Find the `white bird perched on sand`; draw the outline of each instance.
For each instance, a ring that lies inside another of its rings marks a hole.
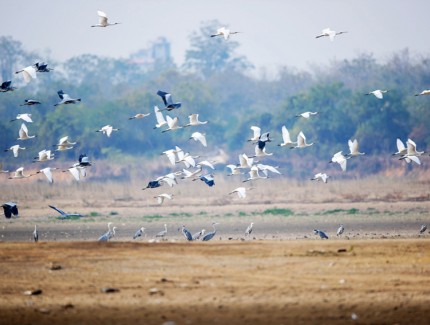
[[[309,111],[301,113],[295,116],[298,117],[302,117],[306,119],[309,119],[311,116],[319,114],[319,112],[312,112]]]
[[[182,128],[182,126],[179,126],[179,118],[177,117],[171,118],[170,116],[166,115],[166,120],[168,127],[168,128],[162,131],[163,133],[166,132]]]
[[[57,93],[61,100],[61,101],[55,104],[54,105],[54,106],[58,106],[64,104],[76,104],[76,103],[81,101],[81,99],[80,98],[76,99],[71,98],[68,94],[64,93],[63,90],[59,90]]]
[[[29,136],[28,134],[28,130],[27,126],[23,123],[22,122],[19,132],[19,138],[18,136],[17,140],[26,140],[37,137],[36,136],[36,135]]]
[[[327,183],[329,176],[325,173],[318,173],[312,178],[311,179],[311,180],[322,181],[325,183]]]
[[[136,232],[133,237],[133,239],[137,239],[135,238],[140,237],[144,234],[145,227],[140,227],[142,228],[139,228]]]
[[[313,143],[308,144],[307,142],[306,144],[306,138],[302,131],[301,130],[297,137],[297,139],[296,146],[292,147],[289,148],[293,149],[298,148],[303,148],[308,147],[313,145]]]
[[[199,132],[194,132],[189,139],[194,139],[195,141],[199,141],[203,146],[207,147],[207,142],[205,136],[206,135]]]
[[[253,132],[253,136],[246,141],[250,142],[254,142],[258,141],[261,135],[261,128],[256,126],[251,126],[250,128]]]
[[[192,114],[188,116],[189,119],[189,123],[184,126],[185,127],[194,126],[203,125],[208,123],[208,121],[202,121],[204,122],[199,121],[198,116],[199,118],[199,114]]]
[[[33,119],[32,121],[31,116],[33,114],[26,113],[22,113],[24,114],[18,114],[15,119],[10,120],[10,122],[16,121],[21,119],[22,120],[29,123],[33,123]]]
[[[245,154],[241,154],[240,156],[239,154],[239,164],[236,166],[241,169],[247,168],[251,168],[253,165],[254,159],[249,157]]]
[[[105,12],[99,10],[98,9],[97,14],[99,18],[99,23],[95,25],[90,26],[93,27],[104,27],[116,25],[121,23],[116,22],[114,23],[110,23],[108,22],[108,18]]]
[[[345,229],[343,225],[341,224],[337,230],[336,236],[337,234],[337,236],[341,236],[343,234],[344,230]]]
[[[159,108],[156,106],[154,106],[155,118],[156,116],[157,123],[154,128],[154,129],[159,128],[165,125],[167,125],[167,122]]]
[[[30,82],[33,79],[37,79],[36,70],[33,66],[29,66],[19,71],[16,71],[15,74],[22,73],[23,76],[26,83]]]
[[[283,125],[281,129],[283,141],[283,143],[277,145],[280,146],[287,146],[292,145],[298,143],[291,140],[289,132],[285,125]]]
[[[343,31],[339,32],[334,31],[329,28],[326,28],[322,30],[321,34],[316,36],[316,38],[327,37],[332,41],[334,41],[335,37],[338,35],[342,34],[347,33],[347,31]]]
[[[18,157],[19,151],[19,150],[23,150],[27,149],[24,147],[20,147],[20,145],[18,144],[16,145],[14,145],[9,148],[10,149],[6,149],[3,151],[7,152],[8,151],[12,151],[15,158]]]
[[[24,167],[19,167],[21,168],[16,169],[16,171],[15,171],[13,176],[9,177],[9,179],[19,179],[31,177],[33,175],[24,175]]]
[[[264,173],[266,177],[267,175],[268,177],[268,172],[276,173],[277,174],[281,174],[281,172],[279,172],[277,168],[279,168],[280,167],[276,167],[269,165],[267,165],[259,163],[259,164],[256,165],[258,169]]]
[[[365,94],[366,95],[371,95],[373,94],[376,98],[381,99],[383,99],[383,94],[388,92],[388,90],[383,90],[377,89]]]
[[[203,236],[204,236],[205,232],[205,229],[202,229],[202,230],[194,234],[193,233],[192,239],[193,237],[193,241],[201,239],[199,238]]]
[[[155,198],[157,198],[157,203],[161,205],[163,203],[165,199],[171,200],[173,198],[173,194],[161,193],[163,194],[160,194],[154,197]]]
[[[229,39],[230,35],[236,34],[241,32],[234,31],[236,32],[233,32],[228,29],[224,27],[220,27],[222,28],[218,28],[215,34],[212,34],[211,37],[223,36],[225,40]]]
[[[365,153],[363,153],[359,152],[359,145],[357,139],[354,139],[354,141],[348,140],[348,144],[350,152],[350,153],[345,156],[349,157],[353,157],[361,155],[365,155]]]
[[[112,128],[114,127],[110,125],[106,125],[104,126],[100,129],[95,132],[101,132],[102,134],[106,134],[108,138],[109,137],[110,137],[113,131],[119,131],[119,129],[117,128]]]
[[[232,164],[229,164],[225,166],[231,170],[230,174],[229,174],[226,176],[239,175],[244,174],[241,172],[241,168],[237,166]]]
[[[78,142],[71,142],[68,140],[68,136],[63,136],[65,137],[60,138],[59,142],[55,145],[53,146],[57,146],[57,149],[54,151],[63,151],[73,149],[73,145],[74,145]]]
[[[36,172],[36,174],[43,173],[46,177],[47,178],[49,183],[53,183],[54,182],[52,174],[52,170],[55,170],[59,168],[50,167],[46,167]]]
[[[251,234],[253,230],[253,227],[254,223],[252,221],[251,224],[246,228],[245,232],[245,236],[247,236]]]
[[[335,153],[329,162],[329,163],[333,163],[334,162],[339,164],[343,172],[344,170],[345,172],[347,165],[347,159],[351,157],[345,157],[342,153],[342,151],[338,151],[340,152]]]
[[[254,180],[263,179],[269,178],[266,176],[260,176],[259,174],[259,170],[257,166],[252,166],[252,167],[249,173],[250,177],[242,182],[246,182]]]
[[[163,238],[167,233],[167,226],[168,225],[164,224],[164,230],[161,231],[156,234],[155,237],[159,237]]]
[[[43,150],[39,152],[37,157],[34,157],[35,160],[32,162],[44,162],[49,160],[53,160],[54,158],[54,154],[49,150],[43,149],[45,150]]]
[[[150,113],[138,113],[132,117],[127,118],[130,120],[135,119],[141,119],[150,115]]]
[[[430,90],[424,90],[419,93],[415,94],[415,96],[421,96],[430,95]]]

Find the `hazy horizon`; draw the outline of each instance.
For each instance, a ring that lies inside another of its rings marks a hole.
[[[272,72],[282,65],[299,69],[307,69],[314,65],[323,65],[335,59],[351,59],[362,53],[373,54],[378,61],[386,60],[394,53],[408,48],[412,56],[429,53],[429,44],[425,42],[430,23],[427,14],[430,8],[430,2],[417,0],[405,2],[379,1],[349,1],[335,0],[315,1],[247,0],[207,2],[195,0],[188,0],[184,2],[163,0],[132,1],[122,2],[113,0],[101,1],[89,1],[77,0],[72,2],[39,0],[36,8],[30,0],[21,0],[5,4],[0,14],[3,36],[11,36],[22,43],[25,49],[59,61],[64,61],[75,56],[88,53],[108,57],[125,58],[162,36],[166,37],[171,44],[171,54],[177,64],[182,65],[189,42],[189,35],[200,28],[202,22],[215,19],[229,27],[243,33],[232,36],[240,43],[238,54],[246,56],[255,66],[257,71],[262,68]],[[104,28],[89,28],[98,22],[97,9],[107,12],[110,22],[121,22],[120,25]],[[326,38],[314,39],[326,26],[338,31],[349,31],[331,42]]]

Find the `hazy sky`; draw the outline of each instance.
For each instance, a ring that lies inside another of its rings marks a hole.
[[[395,51],[408,48],[412,54],[429,54],[430,1],[422,0],[395,1],[391,0],[298,0],[294,1],[278,0],[106,0],[16,0],[12,1],[0,0],[3,4],[0,11],[1,33],[22,42],[26,50],[33,50],[61,61],[83,53],[124,58],[142,48],[160,36],[165,36],[172,44],[171,49],[175,62],[182,64],[186,50],[189,46],[189,34],[200,27],[202,21],[215,19],[244,34],[232,35],[241,43],[239,54],[245,55],[258,68],[265,67],[272,71],[284,65],[304,70],[312,64],[324,64],[333,59],[350,59],[361,53],[373,53],[378,60],[385,60]],[[111,22],[121,22],[121,25],[105,28],[89,28],[98,22],[97,10],[105,10]],[[314,39],[326,27],[339,31],[347,30],[348,34],[338,36],[333,43],[326,38]]]

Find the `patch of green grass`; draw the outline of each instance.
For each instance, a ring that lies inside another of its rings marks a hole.
[[[169,216],[176,217],[190,217],[193,215],[189,213],[170,213]]]
[[[109,215],[114,216],[120,214],[116,211],[111,211]]]
[[[359,209],[354,208],[350,208],[352,209],[347,210],[347,214],[355,214],[359,213]]]
[[[241,217],[247,216],[247,213],[242,211],[241,211],[237,214]]]
[[[267,209],[263,211],[264,216],[265,215],[269,214],[274,215],[279,215],[288,217],[289,216],[293,215],[294,213],[293,211],[289,209],[277,208],[273,208],[271,209]]]
[[[90,212],[90,214],[88,214],[92,217],[96,217],[101,215],[97,212]]]
[[[200,215],[207,215],[207,212],[205,211],[201,211],[197,214]]]
[[[327,210],[322,213],[324,215],[330,214],[334,214],[342,212],[343,212],[347,211],[343,209],[335,209],[331,210]]]
[[[227,213],[223,216],[227,217],[231,217],[234,215],[231,213]]]
[[[143,217],[146,219],[159,219],[163,218],[162,216],[157,214],[158,215],[147,215]]]
[[[82,218],[78,216],[70,216],[66,218],[61,217],[57,217],[56,219],[61,220],[78,220]]]

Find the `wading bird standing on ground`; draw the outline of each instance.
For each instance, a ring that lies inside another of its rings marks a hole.
[[[320,230],[314,229],[314,233],[315,235],[319,235],[321,239],[328,239],[328,237],[324,232]]]
[[[344,231],[344,227],[342,223],[337,230],[336,236],[337,234],[337,236],[341,236],[342,235]]]
[[[215,225],[219,224],[217,223],[214,222],[213,224],[212,222],[213,230],[212,232],[208,232],[207,234],[203,236],[202,241],[208,241],[212,239],[216,234],[217,230],[216,231]]]
[[[34,242],[35,242],[37,243],[39,239],[39,233],[38,235],[37,225],[35,225],[35,228],[33,232],[33,238]]]
[[[202,229],[202,230],[194,234],[193,233],[192,239],[193,237],[193,241],[198,240],[199,240],[201,236],[204,236],[205,230],[206,229]]]
[[[135,238],[140,237],[144,234],[145,227],[141,227],[141,228],[137,230],[133,237],[133,239],[137,239]]]
[[[164,238],[166,236],[167,232],[167,224],[164,224],[164,230],[161,231],[156,234],[155,237],[159,237]]]
[[[245,232],[245,236],[246,236],[250,235],[253,230],[253,226],[254,224],[252,221],[251,224],[246,228]]]
[[[424,233],[427,229],[427,226],[426,225],[422,225],[419,232],[420,232],[420,234]]]
[[[193,237],[191,233],[185,228],[185,225],[183,225],[181,231],[185,238],[189,241],[193,241]]]

